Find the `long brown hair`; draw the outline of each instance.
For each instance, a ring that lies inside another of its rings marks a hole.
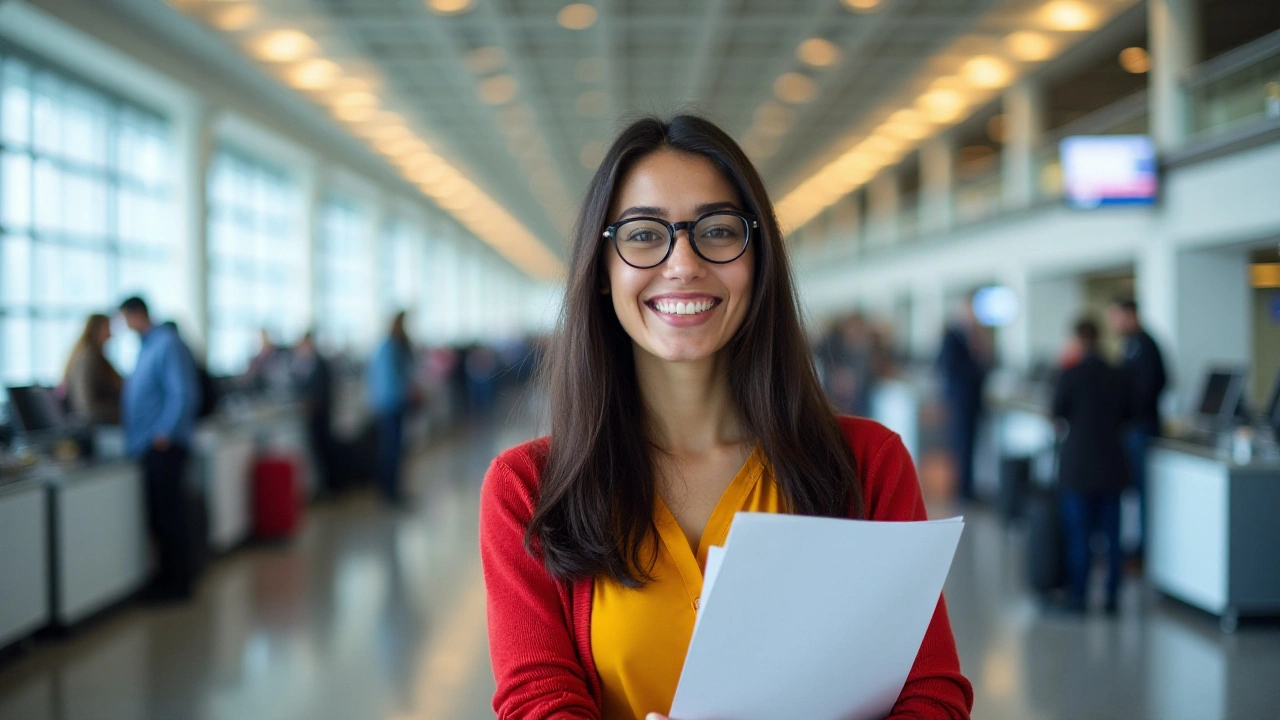
[[[75,343],[69,355],[64,371],[63,380],[65,384],[69,378],[71,370],[80,354],[85,351],[91,351],[98,357],[105,359],[104,348],[98,341],[98,337],[102,329],[110,326],[110,318],[103,314],[92,314],[87,317],[83,331]]]
[[[651,579],[652,556],[645,547],[657,533],[652,519],[655,501],[654,452],[636,376],[631,340],[621,325],[607,296],[600,292],[608,248],[601,237],[618,183],[638,160],[663,148],[705,157],[716,165],[737,191],[746,211],[759,218],[752,296],[743,323],[723,349],[733,397],[750,437],[761,444],[790,513],[824,516],[863,516],[864,508],[854,457],[820,388],[799,318],[794,288],[776,217],[760,177],[738,145],[713,123],[695,116],[679,115],[666,122],[656,118],[639,119],[620,134],[591,180],[576,224],[565,300],[543,378],[549,392],[550,446],[537,506],[526,532],[525,544],[555,577],[566,580],[605,575],[634,588]]]

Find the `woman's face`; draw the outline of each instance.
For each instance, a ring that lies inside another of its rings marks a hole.
[[[742,256],[724,265],[705,261],[692,250],[688,230],[680,230],[670,256],[656,268],[638,269],[624,263],[610,242],[606,242],[608,289],[618,318],[638,350],[668,362],[691,362],[711,357],[725,346],[743,322],[752,295],[755,235]],[[638,161],[621,180],[609,214],[609,224],[634,216],[658,217],[672,223],[691,221],[714,210],[746,211],[733,187],[710,159],[664,148]],[[679,302],[684,304],[684,313],[674,312]],[[707,309],[690,314],[690,306]]]

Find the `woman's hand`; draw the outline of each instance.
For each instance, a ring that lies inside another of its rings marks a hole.
[[[645,720],[670,720],[668,717],[659,713],[650,713],[645,716]]]

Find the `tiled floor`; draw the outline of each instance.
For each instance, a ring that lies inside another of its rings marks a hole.
[[[487,660],[483,592],[476,551],[476,508],[480,478],[495,450],[524,439],[530,432],[517,427],[464,433],[427,451],[411,468],[419,496],[412,511],[392,512],[361,496],[312,509],[304,532],[289,546],[245,549],[218,561],[204,579],[197,602],[176,608],[126,607],[60,641],[46,641],[0,665],[0,720],[326,720],[468,720],[493,716],[488,704],[493,687]],[[946,591],[964,667],[977,691],[975,718],[1280,719],[1280,626],[1246,624],[1236,635],[1222,635],[1213,619],[1157,597],[1130,582],[1119,619],[1045,617],[1021,587],[1020,537],[983,512],[973,510]]]

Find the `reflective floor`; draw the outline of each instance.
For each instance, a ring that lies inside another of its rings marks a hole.
[[[519,426],[461,433],[424,453],[411,467],[418,496],[411,511],[391,512],[362,496],[312,508],[303,533],[289,546],[245,549],[218,561],[206,576],[196,603],[166,609],[131,605],[83,628],[67,640],[47,640],[0,664],[0,720],[183,720],[468,719],[493,717],[488,705],[493,686],[487,660],[483,589],[476,552],[476,508],[480,478],[495,451],[531,435]],[[1177,720],[1280,718],[1280,626],[1247,623],[1235,635],[1222,635],[1213,619],[1128,584],[1119,619],[1046,617],[1021,587],[1020,537],[981,511],[972,512],[946,588],[964,668],[977,690],[975,718],[1115,718]]]

